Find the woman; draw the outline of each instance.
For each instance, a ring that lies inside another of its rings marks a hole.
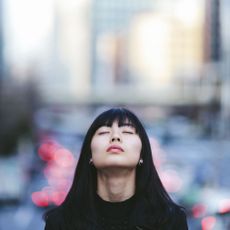
[[[45,214],[45,219],[46,223],[45,230],[119,230],[135,230],[184,230],[188,229],[185,214],[182,208],[173,202],[163,187],[153,162],[150,144],[148,137],[139,119],[131,112],[124,108],[114,108],[100,114],[94,121],[90,127],[84,139],[78,163],[71,188],[64,202],[58,207]]]

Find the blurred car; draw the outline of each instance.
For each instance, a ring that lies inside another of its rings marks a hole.
[[[190,226],[195,230],[226,230],[230,229],[230,196],[229,191],[221,189],[212,188],[208,188],[198,189],[198,187],[196,192],[194,189],[191,189],[190,193],[187,194],[187,201],[185,201],[185,196],[183,201],[188,212],[189,222]]]
[[[23,168],[21,167],[20,162],[17,156],[12,156],[14,157],[5,158],[1,158],[0,161],[0,203],[5,204],[13,203],[17,203],[21,201],[23,197],[24,189],[25,191],[26,180]]]

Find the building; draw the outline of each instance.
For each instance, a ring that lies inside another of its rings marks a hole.
[[[71,1],[59,0],[61,1],[55,1],[52,12],[50,12],[53,16],[52,28],[49,32],[51,46],[48,47],[48,59],[42,63],[42,70],[43,68],[42,76],[41,89],[44,93],[44,100],[48,102],[73,103],[83,101],[87,98],[91,86],[90,82],[90,28],[89,16],[90,2],[87,0]]]
[[[221,0],[220,3],[220,22],[221,20],[220,37],[222,46],[221,47],[221,58],[220,62],[221,78],[221,90],[220,95],[221,101],[220,99],[221,107],[221,133],[222,133],[224,137],[225,135],[230,136],[230,106],[229,102],[230,96],[230,41],[230,36],[229,23],[230,17],[229,13],[230,9],[230,2],[227,0]]]
[[[200,76],[202,71],[204,51],[203,37],[204,35],[204,1],[182,1],[178,0],[175,2],[165,0],[163,1],[126,1],[98,1],[96,0],[92,2],[92,70],[91,74],[92,84],[92,92],[95,100],[114,101],[126,103],[161,104],[171,105],[176,104],[186,104],[207,103],[202,98],[194,87],[200,82]]]
[[[93,85],[95,89],[100,88],[104,86],[111,87],[115,84],[124,83],[128,81],[127,76],[127,72],[125,72],[126,64],[126,57],[125,53],[127,52],[126,41],[129,32],[129,28],[131,21],[134,16],[140,12],[144,11],[148,11],[152,9],[153,5],[152,1],[148,0],[138,1],[137,0],[133,1],[129,0],[125,1],[118,0],[118,1],[113,0],[109,2],[105,0],[94,0],[92,3],[92,17],[91,36],[92,50],[92,71],[91,76]]]
[[[1,87],[1,83],[3,76],[3,16],[2,18],[3,13],[2,0],[0,0],[0,89]]]
[[[32,75],[27,71],[34,68],[37,73],[37,85],[44,101],[48,103],[79,103],[83,104],[108,103],[125,104],[129,103],[138,104],[161,104],[165,105],[188,104],[208,104],[215,94],[211,87],[206,87],[206,80],[210,70],[210,52],[218,58],[220,49],[215,45],[215,52],[210,44],[219,44],[220,37],[216,40],[211,37],[216,30],[209,24],[216,21],[205,18],[205,9],[207,9],[207,15],[213,12],[217,15],[218,10],[209,11],[205,6],[205,0],[178,0],[174,1],[164,0],[159,1],[143,0],[112,1],[100,0],[92,0],[66,1],[62,0],[50,1],[43,0],[35,3],[26,2],[28,9],[24,14],[22,5],[17,11],[11,11],[10,17],[17,21],[17,29],[13,22],[7,27],[12,29],[8,31],[7,48],[7,57],[11,66],[23,66],[24,71],[17,71],[17,79]],[[15,4],[23,5],[16,1],[8,7],[15,8]],[[37,35],[33,36],[31,31],[36,31]],[[45,9],[41,19],[40,12]],[[30,16],[30,21],[24,20]],[[17,48],[18,52],[11,52]]]

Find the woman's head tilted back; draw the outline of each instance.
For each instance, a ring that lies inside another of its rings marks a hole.
[[[147,182],[148,184],[148,179],[155,170],[153,163],[151,150],[149,140],[145,130],[143,126],[135,114],[128,110],[124,108],[112,108],[100,114],[93,122],[88,130],[84,140],[81,153],[78,164],[78,167],[83,169],[85,172],[86,168],[91,171],[91,173],[95,173],[95,168],[91,165],[89,163],[92,157],[92,141],[95,134],[100,128],[105,127],[111,127],[115,121],[119,126],[123,126],[125,127],[129,126],[133,128],[135,133],[137,134],[141,142],[140,156],[139,158],[143,160],[143,164],[141,166],[137,166],[137,191],[144,191],[145,187]],[[78,175],[79,177],[82,175]],[[95,180],[94,183],[95,185]]]
[[[62,206],[65,207],[66,212],[73,212],[77,210],[81,212],[80,215],[87,215],[94,207],[94,198],[97,188],[97,168],[101,166],[96,163],[91,164],[91,159],[96,160],[98,159],[91,154],[98,151],[95,150],[94,138],[95,134],[104,127],[99,135],[103,135],[107,127],[112,127],[115,122],[117,127],[131,127],[132,131],[138,138],[134,139],[138,149],[136,154],[135,163],[136,176],[135,193],[138,197],[142,196],[147,199],[154,209],[162,210],[166,210],[168,205],[173,203],[162,185],[154,165],[153,162],[151,149],[149,139],[143,126],[135,114],[124,108],[112,108],[100,114],[93,122],[89,128],[84,139],[78,163],[71,188]],[[140,159],[144,162],[140,165],[137,163]],[[138,144],[138,139],[141,142]]]

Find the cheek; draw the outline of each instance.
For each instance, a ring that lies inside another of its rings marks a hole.
[[[101,139],[96,138],[91,141],[91,151],[93,163],[93,165],[97,168],[104,164],[103,163],[105,156],[103,149],[103,145],[104,146],[102,141],[99,140]]]
[[[140,156],[141,151],[142,147],[142,144],[140,139],[138,139],[136,140],[131,143],[130,142],[131,149],[132,147],[132,152],[136,153],[135,154],[135,155]]]
[[[94,153],[98,151],[98,145],[96,141],[94,140],[96,139],[92,139],[91,144],[91,152],[93,156],[94,154]]]
[[[101,152],[102,152],[104,144],[102,140],[99,138],[93,138],[91,142],[91,150],[92,156],[95,155],[96,155]]]

